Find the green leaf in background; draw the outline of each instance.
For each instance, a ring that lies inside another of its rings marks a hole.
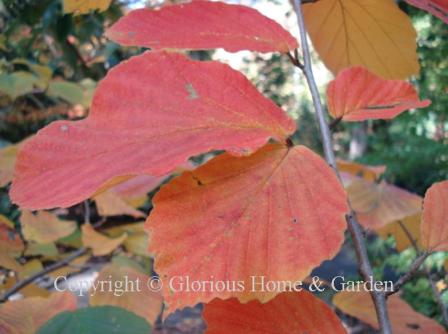
[[[76,83],[65,81],[54,81],[49,84],[47,93],[51,96],[56,98],[60,98],[68,102],[73,105],[82,103],[84,98],[83,91],[82,87]]]
[[[146,320],[139,316],[120,307],[104,306],[92,307],[82,308],[72,312],[64,312],[60,313],[51,319],[38,330],[36,334],[73,334],[77,333],[88,334],[109,333],[132,334],[147,334],[151,333],[151,327]]]
[[[13,73],[9,74],[4,73],[0,74],[0,91],[14,99],[22,95],[32,92],[34,88],[44,88],[46,84],[39,78],[32,74],[28,72],[18,71]]]

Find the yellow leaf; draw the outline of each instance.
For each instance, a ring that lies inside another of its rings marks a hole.
[[[162,310],[162,303],[163,299],[161,293],[151,291],[146,285],[150,277],[135,270],[129,267],[121,267],[112,264],[104,267],[100,272],[97,278],[89,292],[90,294],[89,302],[91,306],[112,305],[122,307],[146,319],[149,323],[153,324]],[[116,287],[121,285],[122,289],[115,289],[111,291],[107,289],[101,289],[97,282],[103,282],[105,281],[111,282],[112,286]]]
[[[21,294],[25,297],[46,297],[50,296],[50,291],[47,290],[35,284],[29,284],[20,290],[20,294]],[[0,285],[0,293],[3,294],[8,290],[12,288],[17,282],[17,280],[11,277],[6,280],[6,282],[2,285]]]
[[[97,256],[101,256],[106,255],[110,253],[123,243],[127,237],[127,234],[124,234],[117,238],[113,239],[107,237],[95,231],[93,227],[89,224],[82,225],[82,241],[85,247],[88,247],[92,249],[93,255]]]
[[[316,2],[304,5],[304,14],[307,28],[315,48],[325,64],[335,75],[342,69],[357,65],[364,66],[374,73],[386,79],[404,79],[419,72],[419,67],[416,49],[416,33],[408,16],[400,10],[394,0],[320,0]]]
[[[16,157],[19,147],[18,145],[10,145],[0,149],[0,187],[4,187],[10,182],[12,181],[14,168]]]
[[[401,226],[400,223],[404,226],[409,233],[412,238],[416,241],[418,246],[420,247],[420,233],[421,213],[407,217],[402,219],[402,220],[391,223],[375,231],[383,238],[387,238],[390,234],[395,238],[396,242],[396,249],[400,252],[412,246],[412,244],[408,236],[404,230]]]
[[[18,234],[12,229],[4,225],[0,225],[0,267],[10,269],[16,271],[20,270],[20,265],[16,262],[15,258],[19,256],[23,250],[23,243]]]
[[[5,216],[1,214],[0,215],[0,224],[1,224],[11,229],[14,229],[14,224],[10,219]]]
[[[373,182],[377,180],[386,170],[386,166],[371,166],[349,161],[337,160],[337,165],[340,171],[351,174],[351,175],[358,176],[369,181]]]
[[[74,13],[75,15],[88,13],[93,10],[104,11],[108,9],[110,5],[112,0],[63,0],[64,13]]]
[[[105,233],[112,237],[117,237],[123,234],[123,233],[127,233],[128,237],[123,244],[128,251],[138,255],[145,256],[149,256],[148,247],[148,234],[144,230],[144,222],[137,222],[139,223],[126,224],[111,228],[106,230]]]
[[[55,215],[49,212],[44,211],[40,211],[35,215],[28,211],[23,209],[20,219],[23,234],[27,240],[35,241],[38,243],[49,243],[69,235],[74,232],[77,226],[75,221],[67,221],[61,220]]]
[[[42,264],[39,260],[35,259],[32,259],[24,264],[20,269],[18,272],[19,279],[22,280],[34,274],[43,270],[43,268]]]
[[[50,273],[49,272],[49,276],[55,279],[59,276],[67,276],[72,273],[80,271],[82,266],[84,266],[86,262],[90,259],[90,255],[88,254],[79,257],[70,262],[70,264],[61,268]],[[70,256],[70,254],[67,255]]]
[[[94,197],[95,202],[98,210],[99,215],[104,216],[129,215],[135,217],[145,217],[144,213],[140,211],[135,209],[124,201],[117,193],[110,189]]]

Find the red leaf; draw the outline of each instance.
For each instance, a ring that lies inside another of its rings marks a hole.
[[[204,312],[204,318],[207,324],[207,329],[206,334],[278,334],[307,333],[344,334],[346,332],[335,312],[321,300],[305,290],[298,293],[282,293],[270,302],[263,304],[257,301],[253,301],[246,304],[241,304],[235,299],[231,299],[226,301],[215,299],[210,303],[205,305]]]
[[[446,23],[448,23],[448,1],[446,0],[405,0],[405,1],[414,6],[429,12],[430,13],[444,21]]]
[[[425,249],[433,251],[448,251],[448,222],[447,218],[448,216],[448,181],[444,181],[433,184],[426,193],[423,204],[423,220],[421,226],[421,243]]]
[[[363,67],[352,67],[341,72],[329,85],[327,91],[328,108],[331,115],[335,118],[341,118],[346,121],[362,121],[368,119],[390,119],[395,117],[399,114],[408,109],[425,107],[432,103],[428,100],[420,101],[416,92],[412,85],[404,81],[396,80],[385,80],[373,74]]]
[[[150,253],[155,254],[155,269],[164,281],[164,295],[166,304],[170,310],[209,301],[216,297],[223,299],[235,297],[242,301],[257,299],[266,301],[274,297],[278,292],[252,291],[252,276],[264,276],[266,281],[300,280],[305,278],[315,266],[336,255],[343,241],[346,224],[344,216],[348,211],[345,192],[331,169],[322,158],[302,145],[289,148],[276,144],[270,144],[248,157],[237,158],[226,154],[220,155],[194,171],[186,172],[174,179],[160,190],[153,199],[154,207],[147,222],[150,238]],[[243,281],[246,288],[241,291],[231,288],[225,291],[206,289],[202,291],[172,291],[169,280],[188,276],[191,281]]]
[[[113,177],[129,175],[146,174],[157,176],[166,175],[192,156],[213,150],[226,150],[236,155],[249,154],[263,145],[270,137],[282,141],[295,130],[295,123],[274,103],[260,94],[252,84],[240,73],[221,63],[193,61],[180,54],[161,52],[149,52],[124,62],[109,72],[107,76],[99,85],[93,100],[91,114],[87,119],[75,122],[63,121],[54,122],[39,132],[36,137],[27,142],[18,155],[11,194],[13,201],[24,207],[33,209],[71,206],[87,198]]]
[[[262,52],[270,52],[277,51],[285,53],[298,47],[296,39],[276,22],[262,15],[256,10],[246,6],[225,4],[220,2],[195,1],[190,3],[165,6],[158,10],[140,9],[132,11],[126,16],[122,18],[107,31],[106,35],[111,39],[122,45],[147,47],[155,49],[181,49],[198,50],[223,48],[231,52],[243,50],[250,50]]]

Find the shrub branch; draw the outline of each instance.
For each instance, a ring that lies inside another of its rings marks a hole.
[[[331,133],[325,117],[316,83],[312,69],[310,53],[307,40],[305,24],[301,6],[302,0],[294,0],[294,9],[298,20],[303,58],[303,67],[300,67],[307,81],[310,92],[312,96],[314,106],[317,116],[326,160],[341,182],[341,179],[336,163],[335,155],[333,149]],[[358,222],[349,200],[347,201],[350,208],[350,213],[346,215],[346,219],[353,242],[359,265],[361,275],[365,281],[373,279],[373,273],[371,265],[369,261],[365,244],[363,238],[363,231]],[[371,294],[375,307],[378,321],[382,334],[392,334],[387,308],[385,294],[384,292],[373,290]]]

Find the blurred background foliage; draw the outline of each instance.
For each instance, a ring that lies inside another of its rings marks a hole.
[[[102,79],[110,68],[133,55],[143,52],[142,48],[122,48],[103,37],[104,30],[133,6],[155,6],[163,1],[150,1],[114,0],[106,11],[78,15],[64,14],[62,0],[0,0],[0,148],[19,142],[35,133],[45,125],[57,119],[79,119],[87,116],[94,89],[98,81]],[[419,76],[412,79],[422,98],[432,99],[432,105],[424,110],[405,112],[391,122],[378,120],[359,124],[339,123],[335,129],[335,147],[338,157],[371,165],[386,165],[387,169],[383,179],[423,196],[427,188],[434,182],[448,179],[448,64],[448,28],[443,22],[427,13],[411,7],[400,1],[401,8],[410,15],[418,33],[418,53],[422,70]],[[290,63],[286,56],[276,54],[268,55],[251,55],[242,55],[237,67],[247,74],[261,91],[297,119],[298,130],[294,137],[295,142],[306,145],[321,153],[321,146],[312,106],[302,78]],[[369,245],[369,252],[378,277],[395,277],[406,270],[416,255],[411,249],[398,253],[395,248],[393,237],[385,240],[373,237]],[[428,280],[418,275],[404,290],[404,297],[418,311],[441,320]],[[9,201],[8,187],[0,188],[0,213],[17,223],[20,213]],[[320,84],[321,93],[324,97],[326,83],[330,77],[314,53],[314,60],[323,80]],[[431,258],[430,266],[440,273],[446,256],[436,254]],[[221,59],[219,55],[209,52],[194,52],[190,55],[196,59]],[[443,298],[448,303],[448,295],[445,291]],[[250,4],[264,1],[252,0]]]

